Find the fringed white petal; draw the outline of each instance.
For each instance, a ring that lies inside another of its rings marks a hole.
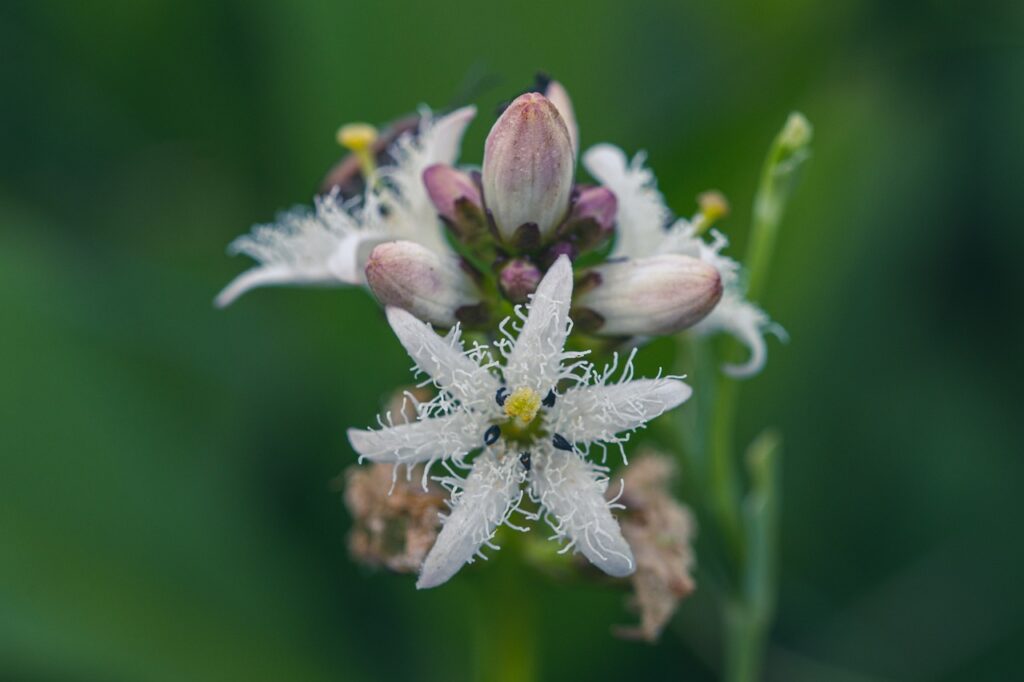
[[[448,415],[425,418],[419,421],[383,427],[377,430],[349,429],[347,433],[350,444],[359,455],[375,462],[392,462],[411,465],[416,463],[448,458],[461,459],[470,451],[482,445],[483,433],[475,416],[463,411]]]
[[[734,292],[727,292],[713,311],[692,329],[693,333],[702,336],[724,331],[732,335],[748,348],[750,355],[745,363],[723,365],[722,371],[733,378],[747,378],[760,372],[764,367],[767,356],[767,348],[764,336],[769,331],[785,340],[785,333],[779,326],[772,323],[768,315],[756,305],[745,300]]]
[[[440,534],[425,560],[416,587],[422,589],[435,587],[447,581],[478,553],[483,545],[490,542],[496,530],[516,507],[521,496],[520,488],[526,474],[515,456],[507,456],[499,460],[493,451],[489,450],[480,454],[474,462],[470,474],[460,482],[451,499],[452,512],[445,520]]]
[[[476,113],[476,108],[468,105],[436,120],[424,109],[418,135],[407,134],[397,139],[390,152],[396,160],[395,164],[379,169],[384,188],[380,193],[380,200],[388,209],[382,220],[382,227],[391,237],[416,241],[439,253],[450,252],[437,212],[426,191],[422,178],[425,168],[437,163],[453,164],[457,158],[463,134]]]
[[[604,496],[608,481],[600,469],[575,453],[546,451],[534,454],[531,482],[533,493],[547,512],[547,519],[559,539],[569,539],[569,545],[584,554],[588,560],[607,574],[617,577],[630,575],[636,569],[633,553],[623,537],[618,523],[611,514],[610,507]]]
[[[316,210],[296,209],[282,214],[276,223],[255,226],[250,233],[239,237],[232,242],[228,249],[230,254],[244,254],[257,261],[260,265],[243,273],[230,283],[216,298],[216,306],[226,307],[244,293],[256,287],[271,285],[339,285],[345,283],[356,283],[359,279],[352,279],[332,269],[330,261],[344,240],[359,229],[358,221],[344,211],[325,213],[319,204]]]
[[[573,284],[572,268],[568,258],[563,255],[550,268],[538,286],[527,307],[526,317],[518,336],[507,354],[504,374],[507,384],[513,388],[524,386],[532,388],[542,395],[552,388],[563,374],[562,362],[567,357],[564,346],[571,324],[568,316]]]
[[[617,222],[617,238],[611,257],[642,257],[659,253],[659,245],[665,236],[665,227],[670,214],[662,196],[656,187],[656,181],[652,172],[643,166],[645,155],[639,152],[629,163],[621,149],[609,144],[599,144],[589,149],[583,156],[583,164],[591,175],[614,193],[618,201]]]
[[[468,407],[494,406],[494,396],[499,384],[496,377],[474,359],[465,354],[458,329],[454,328],[446,337],[439,336],[429,324],[421,321],[407,311],[389,306],[386,312],[388,321],[401,343],[420,370],[429,375],[440,389],[446,391]]]
[[[681,404],[691,396],[692,390],[688,385],[676,379],[661,378],[657,379],[641,379],[606,385],[599,384],[572,388],[559,397],[552,411],[553,430],[573,443],[606,442],[616,442],[618,434],[636,429],[665,412]]]

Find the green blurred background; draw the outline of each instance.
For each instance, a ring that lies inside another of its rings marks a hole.
[[[431,593],[415,593],[412,578],[365,571],[346,557],[347,512],[329,482],[354,459],[342,429],[370,423],[388,389],[406,380],[408,363],[367,294],[357,290],[261,290],[224,312],[212,309],[212,295],[249,263],[223,255],[227,242],[277,210],[308,199],[337,153],[332,134],[343,121],[386,121],[422,102],[444,107],[472,72],[500,76],[503,86],[484,90],[463,159],[478,160],[494,106],[544,68],[566,84],[574,98],[585,146],[608,139],[630,152],[644,148],[673,207],[689,214],[696,193],[713,186],[728,194],[735,210],[724,226],[742,255],[753,190],[768,143],[791,109],[804,111],[816,127],[815,147],[785,221],[766,305],[792,336],[789,346],[772,342],[768,370],[744,386],[739,440],[773,424],[785,434],[782,586],[765,676],[771,680],[1006,680],[1020,677],[1024,606],[1021,487],[1024,209],[1024,5],[1018,2],[677,2],[445,3],[128,0],[121,2],[5,2],[0,10],[0,592],[0,678],[15,680],[464,680],[473,664],[475,573]],[[620,594],[592,587],[554,587],[530,575],[545,617],[536,624],[544,679],[714,679],[714,622],[695,600],[656,647],[613,640],[608,626],[631,621]]]

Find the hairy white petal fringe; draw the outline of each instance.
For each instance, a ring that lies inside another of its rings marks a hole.
[[[452,512],[444,520],[443,527],[434,546],[425,559],[417,585],[420,590],[435,587],[447,581],[466,563],[471,562],[485,544],[495,549],[491,541],[497,528],[505,522],[517,507],[522,495],[520,488],[526,474],[515,457],[509,456],[499,460],[494,451],[487,450],[477,457],[468,476],[462,481],[453,493],[451,501]]]
[[[554,530],[556,538],[569,541],[564,550],[575,549],[583,553],[589,561],[606,573],[616,577],[628,576],[635,571],[635,563],[631,549],[623,537],[618,523],[612,515],[609,504],[603,496],[609,482],[602,468],[593,465],[574,453],[548,450],[535,454],[535,466],[531,476],[533,493],[547,511],[546,518]]]

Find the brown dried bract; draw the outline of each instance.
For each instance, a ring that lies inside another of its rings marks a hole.
[[[349,536],[349,550],[355,560],[371,566],[383,566],[395,572],[416,573],[419,569],[425,556],[434,543],[441,526],[439,516],[447,497],[444,490],[431,481],[425,491],[422,485],[422,469],[416,466],[407,479],[404,469],[396,472],[393,464],[373,464],[366,466],[356,465],[346,469],[344,499],[354,521]],[[398,480],[392,479],[397,472]]]
[[[676,472],[672,458],[662,454],[649,452],[639,456],[620,474],[625,486],[621,501],[627,509],[619,518],[623,534],[633,551],[637,566],[636,572],[630,577],[634,590],[630,605],[641,615],[638,626],[618,626],[614,632],[618,637],[655,642],[683,599],[696,588],[691,572],[696,562],[691,542],[697,530],[690,510],[670,496],[670,483]]]

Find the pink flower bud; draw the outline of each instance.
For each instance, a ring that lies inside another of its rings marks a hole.
[[[570,236],[582,252],[605,242],[612,234],[615,226],[618,204],[615,194],[607,187],[589,187],[581,190],[572,208],[570,215],[559,229],[559,236]]]
[[[524,259],[515,259],[506,264],[501,271],[499,280],[502,291],[508,299],[516,303],[524,303],[530,294],[534,293],[542,278],[542,274],[537,266]]]
[[[427,192],[439,215],[450,222],[455,223],[459,219],[457,203],[460,199],[464,199],[472,205],[480,207],[482,203],[479,190],[469,175],[444,164],[435,164],[428,167],[423,173],[423,181]]]
[[[365,269],[367,282],[381,305],[403,308],[424,321],[446,328],[455,324],[459,308],[477,305],[480,297],[473,282],[456,257],[439,254],[417,243],[409,241],[384,242],[374,248],[370,255]]]
[[[599,283],[577,297],[575,304],[580,313],[578,318],[588,320],[589,331],[611,336],[658,335],[675,333],[696,324],[715,308],[722,295],[722,281],[716,268],[693,257],[676,254],[667,254],[645,258],[606,263],[590,270]]]
[[[482,172],[485,203],[501,236],[507,241],[512,240],[521,226],[529,224],[534,225],[543,243],[567,214],[574,173],[574,153],[566,125],[555,106],[542,94],[531,92],[522,95],[511,103],[492,128],[486,141]]]

